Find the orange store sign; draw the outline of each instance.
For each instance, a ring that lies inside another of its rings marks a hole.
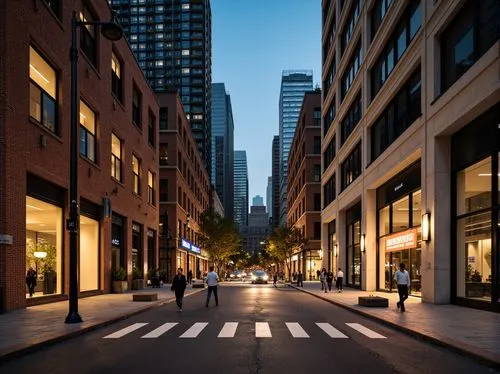
[[[388,252],[406,249],[416,248],[417,244],[418,229],[411,229],[406,231],[397,233],[390,236],[386,237],[385,242],[386,246],[385,250]]]

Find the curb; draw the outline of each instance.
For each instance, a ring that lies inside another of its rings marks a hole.
[[[39,342],[29,346],[25,347],[0,355],[0,365],[13,359],[19,358],[30,353],[32,353],[42,349],[71,339],[99,329],[129,318],[142,313],[162,306],[175,301],[175,297],[167,299],[161,300],[148,305],[141,309],[131,312],[88,326],[76,331],[74,331]],[[204,288],[192,292],[184,296],[189,297],[205,290]]]
[[[376,321],[391,328],[428,342],[440,347],[447,349],[468,357],[495,370],[500,371],[500,362],[480,354],[463,348],[459,346],[422,333],[405,327],[371,314],[362,310],[357,309],[345,304],[324,297],[299,287],[289,284],[286,285],[290,287],[335,305],[362,316]]]

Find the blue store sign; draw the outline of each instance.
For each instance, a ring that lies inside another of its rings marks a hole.
[[[181,247],[197,254],[199,254],[201,253],[201,249],[193,244],[189,241],[185,239],[181,238],[181,244],[180,242]]]

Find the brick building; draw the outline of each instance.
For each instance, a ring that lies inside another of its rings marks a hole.
[[[308,242],[304,249],[292,257],[291,272],[300,271],[309,279],[315,279],[317,270],[321,270],[321,225],[320,221],[321,201],[321,129],[320,124],[321,116],[321,92],[318,90],[305,93],[294,136],[291,146],[288,164],[288,226],[301,229]]]
[[[54,1],[0,2],[0,144],[0,309],[11,310],[35,304],[67,299],[69,278],[69,236],[64,223],[69,215],[70,129],[70,72],[71,18],[73,10],[86,20],[110,20],[111,11],[106,1],[87,2],[69,1]],[[158,192],[158,151],[157,134],[158,104],[125,39],[113,43],[102,36],[98,27],[89,26],[78,28],[79,50],[78,71],[79,93],[79,134],[78,183],[80,220],[78,261],[79,265],[79,291],[81,296],[110,292],[112,287],[112,270],[124,267],[131,281],[133,266],[145,274],[157,264]],[[26,293],[25,275],[30,266],[38,272],[38,280],[33,297]]]
[[[194,278],[198,278],[208,271],[208,256],[199,244],[199,228],[200,216],[209,206],[212,193],[209,176],[204,164],[181,101],[177,93],[157,93],[160,106],[160,119],[159,123],[160,135],[159,144],[160,176],[160,207],[163,226],[168,226],[160,242],[160,270],[167,272],[169,280],[175,274],[178,267],[183,268],[186,275],[190,269]]]

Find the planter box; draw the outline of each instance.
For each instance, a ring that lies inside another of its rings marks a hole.
[[[491,283],[471,282],[467,282],[466,285],[466,296],[469,297],[491,297]]]
[[[133,294],[133,301],[154,301],[158,300],[158,294],[156,293],[142,293],[140,294]]]
[[[366,297],[358,297],[358,303],[360,306],[371,307],[388,307],[388,299],[386,298],[381,297],[377,296],[370,296]]]
[[[194,283],[193,281],[192,288],[204,288],[205,286],[205,284],[201,282],[199,283]]]
[[[127,292],[128,288],[128,284],[127,281],[113,281],[112,285],[112,289],[113,293],[122,293]]]
[[[144,289],[144,279],[136,279],[132,280],[132,290],[139,290]]]

